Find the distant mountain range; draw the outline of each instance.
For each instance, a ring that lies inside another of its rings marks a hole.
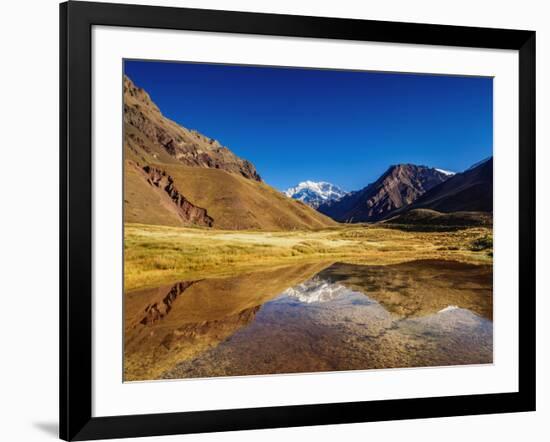
[[[332,200],[318,206],[318,210],[337,221],[348,223],[381,221],[417,209],[429,209],[444,213],[459,212],[492,212],[493,186],[493,161],[490,157],[476,163],[462,173],[449,172],[445,170],[410,164],[400,164],[392,166],[387,170],[373,183],[358,191],[352,192],[338,199]]]
[[[188,129],[166,118],[144,90],[125,77],[124,82],[124,109],[125,185],[124,206],[126,222],[175,226],[198,226],[234,230],[247,229],[270,230],[298,230],[319,229],[337,225],[335,221],[348,223],[381,221],[407,212],[412,209],[429,209],[445,213],[471,211],[492,212],[493,176],[493,157],[481,161],[461,173],[411,164],[399,164],[389,167],[379,179],[358,191],[348,193],[337,186],[327,182],[304,181],[282,193],[264,183],[252,163],[239,157],[217,141],[194,130]]]
[[[314,208],[317,208],[324,203],[337,201],[349,193],[335,185],[327,182],[316,182],[308,180],[300,183],[286,190],[284,194],[289,197],[300,201]]]
[[[318,207],[319,211],[340,222],[350,223],[361,222],[372,222],[381,220],[396,210],[411,204],[426,192],[454,176],[449,172],[443,171],[433,168],[411,164],[398,164],[390,167],[373,183],[356,192],[351,193],[337,201],[327,203]]]

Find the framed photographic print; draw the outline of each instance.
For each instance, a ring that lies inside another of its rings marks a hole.
[[[60,270],[60,435],[65,441],[522,411],[535,410],[535,32],[527,31],[67,1],[60,6],[61,261]]]

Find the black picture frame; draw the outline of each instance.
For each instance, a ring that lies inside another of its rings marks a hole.
[[[528,411],[535,411],[535,31],[530,31],[328,18],[99,3],[69,1],[60,5],[60,438],[67,440],[82,440],[315,425]],[[185,30],[384,42],[518,50],[519,56],[519,292],[519,392],[325,404],[122,416],[92,417],[92,139],[91,30],[94,25]]]

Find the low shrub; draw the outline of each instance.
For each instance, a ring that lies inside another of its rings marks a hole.
[[[485,235],[485,236],[478,238],[473,241],[472,242],[470,246],[470,250],[475,251],[480,251],[490,249],[493,247],[493,240],[492,235]]]

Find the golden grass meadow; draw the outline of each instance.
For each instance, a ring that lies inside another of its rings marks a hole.
[[[125,291],[154,286],[182,279],[191,279],[206,274],[210,276],[226,276],[250,269],[318,260],[328,260],[375,265],[391,264],[424,259],[435,259],[477,264],[492,264],[492,229],[485,227],[468,228],[452,231],[437,231],[427,232],[403,230],[377,225],[348,225],[314,231],[234,231],[158,226],[129,223],[125,225]]]

